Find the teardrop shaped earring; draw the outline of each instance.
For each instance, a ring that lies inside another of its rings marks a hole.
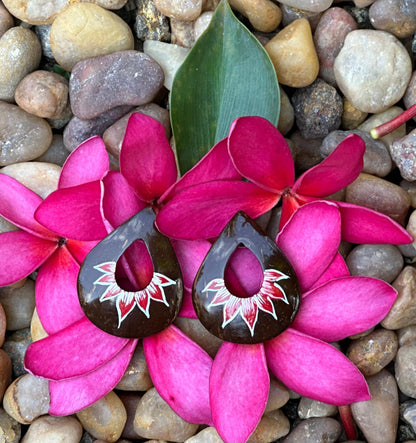
[[[230,342],[246,344],[260,343],[274,338],[286,329],[292,322],[298,309],[300,300],[300,288],[295,272],[286,258],[274,242],[243,212],[238,212],[231,220],[224,229],[209,251],[199,269],[193,284],[193,302],[196,313],[201,322],[213,335]],[[243,298],[231,293],[227,287],[224,278],[226,266],[232,254],[241,244],[250,250],[260,262],[263,272],[263,280],[259,291],[247,298]]]
[[[108,333],[116,336],[128,338],[141,338],[155,334],[163,330],[173,322],[179,312],[183,295],[183,287],[181,271],[175,254],[168,238],[162,235],[154,226],[155,215],[151,208],[145,208],[109,234],[89,252],[82,265],[78,277],[78,293],[81,306],[88,319],[98,327]],[[143,289],[136,291],[126,290],[119,286],[115,276],[117,262],[129,246],[136,240],[142,240],[146,246],[153,264],[153,273],[150,283]]]

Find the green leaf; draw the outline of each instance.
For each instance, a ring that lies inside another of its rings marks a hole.
[[[215,12],[208,28],[198,40],[177,72],[173,82],[170,100],[171,123],[181,172],[184,173],[202,158],[215,143],[227,136],[231,123],[235,118],[243,116],[261,116],[267,119],[273,124],[277,125],[280,108],[280,100],[279,89],[275,70],[269,56],[258,41],[251,33],[234,15],[226,0],[222,0]]]

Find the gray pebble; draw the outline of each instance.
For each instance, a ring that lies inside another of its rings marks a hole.
[[[338,412],[337,406],[332,405],[325,403],[312,399],[303,396],[300,400],[298,407],[298,414],[301,419],[306,419],[316,417],[326,417],[335,416]]]
[[[35,32],[37,36],[38,37],[42,47],[42,55],[47,58],[54,61],[54,57],[51,49],[50,40],[49,36],[50,32],[51,25],[39,25],[34,27]]]
[[[7,287],[0,287],[0,302],[5,310],[7,325],[7,330],[12,331],[26,328],[30,326],[33,313],[35,306],[35,284],[33,280],[27,278],[25,285],[21,288],[15,289],[9,286]]]
[[[414,432],[416,432],[416,401],[412,400],[410,400],[405,402],[400,405],[400,418],[408,424],[409,424]]]
[[[42,162],[55,164],[59,166],[62,166],[66,160],[69,154],[68,150],[65,147],[63,140],[63,136],[60,134],[53,134],[52,142],[46,152],[36,159],[38,162]]]
[[[315,443],[324,441],[328,443],[333,443],[337,441],[341,434],[342,430],[340,423],[336,420],[328,417],[322,418],[311,418],[301,421],[290,433],[283,441],[283,443],[296,443],[300,442],[305,443]]]
[[[397,383],[401,392],[410,397],[416,398],[416,343],[412,342],[399,348],[396,356],[395,365],[395,375]]]
[[[390,149],[392,158],[395,163],[399,169],[402,177],[406,180],[411,181],[416,180],[416,155],[415,151],[416,147],[416,130],[413,130],[404,137],[400,139],[393,142]]]
[[[14,378],[18,377],[27,373],[24,366],[24,358],[26,351],[28,347],[32,342],[32,340],[30,332],[30,328],[26,328],[17,331],[12,334],[6,338],[3,348],[8,354],[12,361],[12,366]]]

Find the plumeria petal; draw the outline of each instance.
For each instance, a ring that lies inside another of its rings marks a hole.
[[[378,279],[366,277],[353,277],[349,276],[330,281],[308,292],[302,301],[301,307],[292,324],[293,328],[312,336],[328,342],[334,342],[369,329],[379,323],[388,313],[396,298],[397,292],[394,288],[385,282]]]
[[[292,189],[293,193],[321,198],[334,193],[344,188],[351,183],[357,178],[363,167],[363,158],[365,151],[365,144],[361,137],[355,134],[350,134],[337,146],[331,154],[320,163],[307,171],[299,177]]]
[[[13,178],[0,173],[0,215],[12,223],[30,233],[46,239],[57,239],[56,235],[37,222],[34,218],[34,213],[43,200],[40,196],[35,193]]]
[[[187,188],[176,196],[162,208],[156,218],[156,223],[161,232],[172,238],[194,240],[211,238],[217,236],[236,212],[240,210],[245,211],[249,217],[256,218],[271,209],[277,202],[279,198],[276,194],[265,191],[250,182],[225,181],[211,182]]]
[[[2,265],[0,269],[0,286],[5,286],[16,282],[27,276],[34,271],[46,261],[49,256],[51,256],[58,246],[57,242],[54,242],[37,237],[24,231],[13,231],[0,234],[0,255],[2,258]]]
[[[251,345],[243,345],[225,342],[221,346],[214,360],[210,380],[210,398],[214,425],[222,439],[227,442],[240,443],[245,443],[258,424],[264,411],[268,397],[270,381],[265,356],[263,344]]]
[[[267,190],[273,192],[280,194],[284,189],[293,185],[294,179],[294,164],[290,150],[284,138],[277,129],[266,119],[259,117],[249,116],[251,117],[241,117],[235,120],[232,124],[228,140],[229,151],[235,166],[238,171],[246,178]]]
[[[64,380],[49,382],[50,400],[49,414],[59,416],[66,415],[70,415],[89,406],[104,396],[113,389],[123,376],[131,359],[137,344],[137,340],[129,340],[129,343],[117,354],[110,360],[97,369],[87,374],[77,377]]]
[[[177,172],[175,159],[173,151],[166,136],[163,125],[151,117],[140,113],[133,113],[130,117],[127,126],[120,154],[120,171],[142,200],[150,202],[160,197],[177,179]]]
[[[69,239],[65,242],[68,249],[77,262],[80,264],[82,263],[86,256],[97,244],[100,240],[90,241],[80,241]]]
[[[305,205],[299,208],[293,215],[289,221],[278,235],[276,240],[279,247],[286,256],[296,272],[300,285],[302,291],[309,289],[319,278],[331,263],[335,256],[340,242],[341,232],[341,217],[337,206],[333,203],[321,201],[316,201]]]
[[[119,226],[148,205],[138,198],[137,194],[135,192],[120,173],[115,171],[110,171],[103,179],[104,186],[103,205],[103,210],[104,216],[114,228]]]
[[[53,334],[61,330],[85,316],[80,306],[77,290],[77,279],[80,266],[71,255],[66,247],[61,247],[43,264],[39,270],[36,282],[36,306],[39,318],[44,328],[48,334]]]
[[[365,379],[357,368],[345,355],[329,344],[290,328],[276,338],[265,344],[267,360],[269,367],[280,381],[300,395],[323,402],[336,405],[346,405],[354,402],[367,400],[371,398]]]
[[[58,184],[58,189],[75,186],[92,181],[101,180],[104,174],[108,171],[110,166],[109,161],[109,157],[103,140],[99,136],[94,136],[83,142],[69,155],[62,168]]]
[[[101,181],[95,181],[76,186],[58,190],[50,194],[39,207],[35,213],[35,217],[38,221],[63,237],[86,241],[93,240],[99,240],[103,238],[108,234],[103,221],[101,207],[102,185]]]
[[[116,355],[128,344],[129,340],[111,335],[101,330],[85,317],[66,328],[54,334],[31,344],[26,352],[25,359],[25,366],[32,374],[54,380],[60,380],[80,376],[98,368],[110,360]]]
[[[340,253],[337,253],[333,261],[332,262],[318,280],[314,284],[311,288],[317,287],[333,279],[341,277],[349,276],[350,274],[349,270],[343,258]],[[304,297],[308,294],[303,292],[302,297]]]
[[[190,423],[212,424],[211,412],[209,400],[209,377],[212,365],[212,360],[206,352],[191,340],[177,328],[172,325],[161,332],[143,339],[143,345],[146,360],[152,380],[158,392],[177,414]]]
[[[367,244],[407,244],[413,241],[412,236],[400,225],[386,215],[368,208],[343,202],[336,202],[340,209],[342,218],[342,239],[352,243]]]

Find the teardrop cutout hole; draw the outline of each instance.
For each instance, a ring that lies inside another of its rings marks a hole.
[[[117,261],[116,268],[116,281],[121,288],[128,291],[138,291],[147,287],[150,283],[153,276],[154,269],[152,259],[146,245],[143,240],[139,239],[133,242],[124,252]]]
[[[259,292],[263,282],[263,269],[261,264],[253,252],[242,244],[239,244],[227,262],[224,273],[224,279],[225,285],[230,292],[234,295],[241,298],[248,298]]]

